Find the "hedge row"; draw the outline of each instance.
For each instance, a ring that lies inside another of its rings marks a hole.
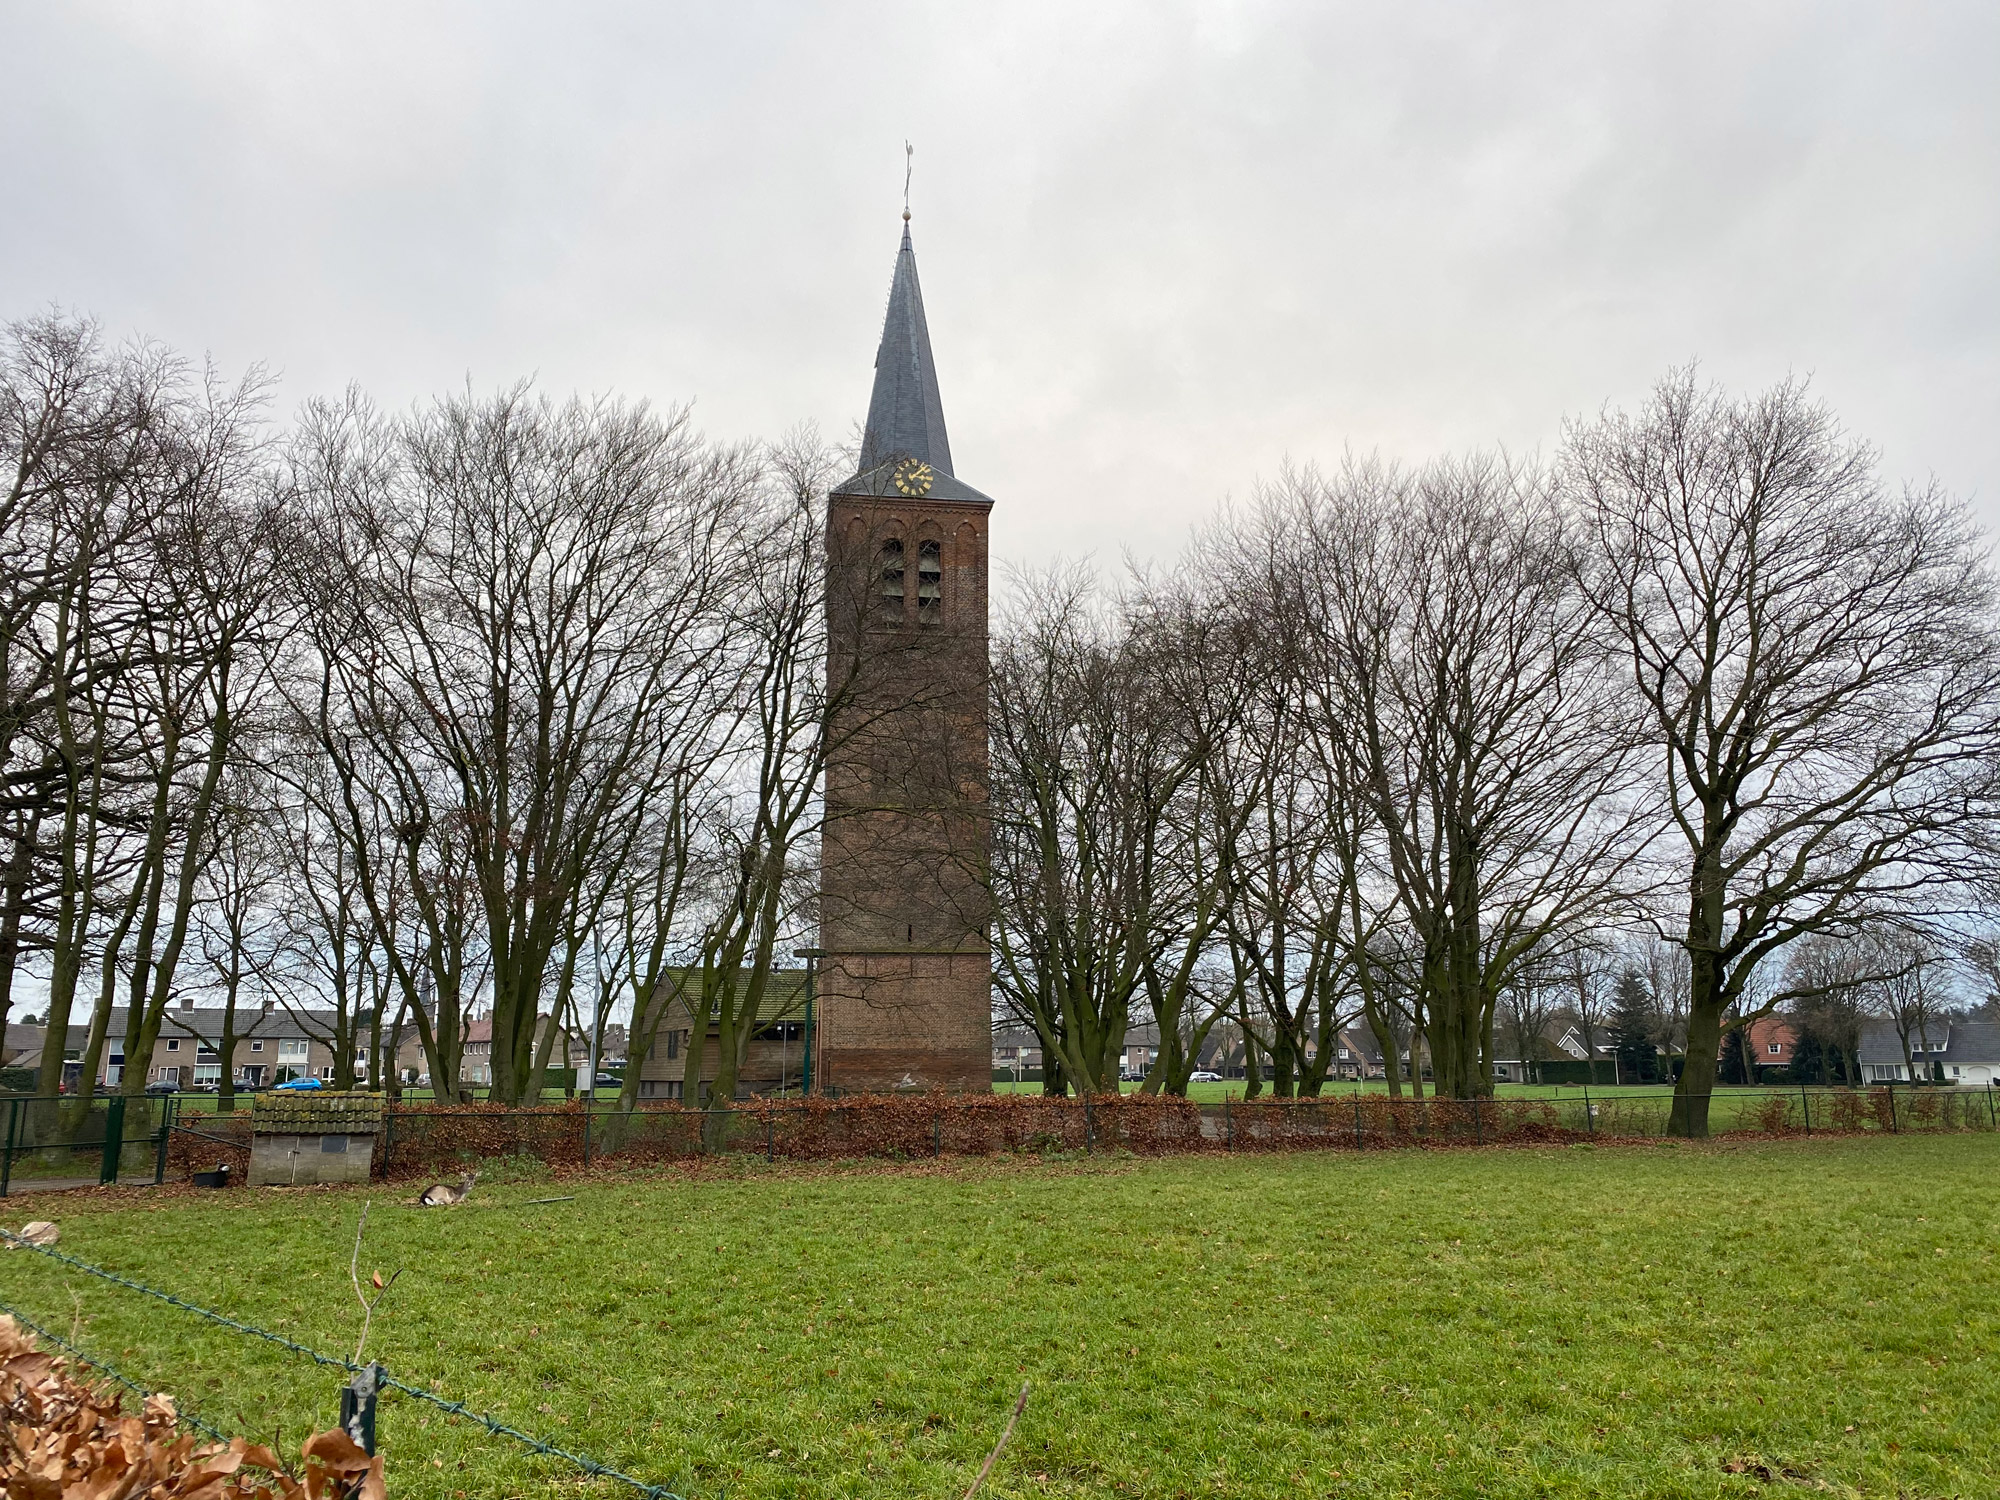
[[[1380,1095],[1199,1104],[1185,1099],[1135,1095],[1075,1098],[939,1094],[744,1101],[730,1108],[691,1109],[666,1101],[627,1112],[570,1101],[522,1110],[497,1104],[388,1106],[374,1147],[376,1177],[440,1176],[487,1157],[524,1156],[562,1167],[618,1162],[665,1162],[733,1152],[794,1161],[1106,1151],[1140,1154],[1455,1146],[1659,1137],[1666,1133],[1671,1100],[1662,1095],[1602,1099],[1393,1099]],[[1986,1091],[1879,1089],[1763,1094],[1743,1103],[1717,1095],[1718,1125],[1744,1135],[1992,1129],[1995,1124]],[[240,1180],[249,1160],[250,1119],[239,1115],[174,1131],[169,1164],[176,1176],[228,1161]]]
[[[1185,1099],[1123,1094],[1090,1099],[942,1094],[745,1102],[709,1111],[652,1103],[628,1113],[570,1103],[522,1111],[497,1105],[390,1109],[377,1145],[376,1172],[394,1177],[441,1173],[487,1156],[524,1155],[561,1167],[615,1161],[668,1161],[722,1153],[758,1154],[777,1160],[993,1155],[1022,1152],[1123,1151],[1146,1155],[1192,1152],[1447,1146],[1659,1137],[1665,1134],[1671,1101],[1664,1096],[1547,1100],[1392,1099],[1381,1095],[1200,1104]],[[1885,1089],[1760,1096],[1732,1122],[1737,1134],[1992,1129],[1991,1102],[1980,1093]]]

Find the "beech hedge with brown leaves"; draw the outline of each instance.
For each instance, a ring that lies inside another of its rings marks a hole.
[[[116,1387],[75,1379],[62,1358],[39,1350],[35,1338],[10,1317],[0,1316],[0,1480],[8,1500],[341,1500],[358,1493],[360,1500],[386,1500],[381,1457],[367,1455],[344,1431],[318,1432],[304,1443],[296,1470],[270,1449],[238,1438],[226,1444],[204,1443],[181,1431],[172,1397],[156,1393],[145,1398],[140,1413],[128,1413]]]

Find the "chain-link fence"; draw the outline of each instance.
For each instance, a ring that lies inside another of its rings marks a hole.
[[[4,1130],[0,1143],[0,1197],[12,1192],[120,1181],[163,1181],[167,1170],[169,1141],[178,1113],[175,1097],[109,1095],[87,1098],[10,1097],[0,1101]]]

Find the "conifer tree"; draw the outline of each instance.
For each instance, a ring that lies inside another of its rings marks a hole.
[[[1620,1080],[1630,1083],[1652,1083],[1659,1081],[1659,1057],[1652,1038],[1652,998],[1637,968],[1628,967],[1620,974],[1615,989],[1611,1028]]]

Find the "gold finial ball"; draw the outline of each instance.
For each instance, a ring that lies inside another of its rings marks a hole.
[[[902,218],[906,223],[910,221],[911,217],[910,211],[906,209],[903,213]]]

